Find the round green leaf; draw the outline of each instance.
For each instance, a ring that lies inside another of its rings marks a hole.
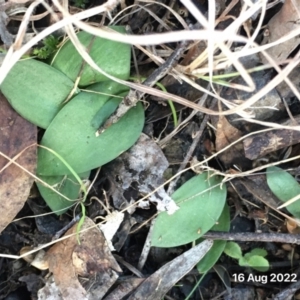
[[[220,185],[222,178],[218,176],[209,177],[213,174],[205,172],[203,174],[193,177],[177,190],[173,193],[172,198],[180,208],[173,214],[169,216],[165,211],[159,214],[154,224],[152,234],[151,242],[152,246],[161,247],[173,247],[189,243],[196,240],[213,227],[218,220],[223,210],[226,198],[226,187],[224,184],[221,189]]]
[[[246,257],[243,256],[239,258],[238,261],[238,262],[240,266],[244,266],[248,267],[249,265],[247,260]]]
[[[122,79],[128,79],[130,70],[130,60],[131,50],[130,45],[97,37],[94,36],[86,32],[79,32],[77,36],[79,40],[88,50],[91,57],[100,68],[107,73],[115,77]],[[108,78],[95,70],[86,63],[85,63],[81,73],[82,64],[84,61],[80,54],[79,54],[71,41],[69,39],[63,46],[55,57],[52,66],[56,68],[68,76],[71,80],[75,81],[79,75],[80,77],[79,86],[87,86],[93,83],[109,80]],[[125,33],[125,28],[121,26],[112,26],[111,28],[121,33]]]
[[[255,248],[253,249],[248,253],[246,253],[250,256],[248,257],[255,255],[256,255],[264,257],[268,255],[267,251],[265,249],[259,248]]]
[[[224,253],[231,257],[236,259],[240,259],[242,256],[242,252],[240,246],[235,242],[227,242],[226,246],[224,250]]]
[[[223,240],[215,240],[212,247],[211,248],[201,260],[197,265],[197,270],[198,268],[199,273],[205,273],[211,269],[215,264],[218,260],[222,254],[226,245],[227,241]],[[227,206],[226,202],[222,213],[219,219],[217,224],[216,224],[210,229],[213,231],[223,231],[228,232],[230,228],[230,214],[228,204]],[[202,237],[201,239],[197,240],[197,244],[198,243],[203,241]]]
[[[265,272],[269,270],[269,264],[268,260],[261,256],[257,255],[250,256],[249,258],[246,258],[246,254],[245,256],[246,264],[243,265],[248,266],[249,266],[256,270],[261,272]]]
[[[19,114],[32,123],[42,128],[47,128],[55,116],[62,107],[64,101],[72,91],[74,84],[69,78],[59,71],[44,63],[31,59],[18,61],[1,84],[1,90],[12,106]]]
[[[287,172],[277,167],[269,167],[267,170],[267,182],[270,189],[275,194],[277,198],[283,202],[286,202],[296,196],[300,194],[300,186],[298,182]],[[294,217],[300,218],[300,200],[297,201],[287,206],[286,208]]]
[[[49,207],[53,211],[58,215],[60,215],[67,211],[74,203],[78,199],[80,192],[80,184],[73,175],[66,175],[64,176],[40,176],[40,179],[54,188],[59,192],[68,198],[74,201],[69,201],[39,182],[36,183],[41,195]],[[91,172],[87,172],[83,174],[79,174],[80,179],[87,179],[90,173]]]
[[[42,145],[52,149],[62,157],[73,169],[76,173],[82,173],[98,167],[109,162],[131,147],[137,140],[142,130],[144,123],[144,112],[141,103],[131,109],[116,123],[107,128],[100,136],[96,137],[95,133],[100,126],[116,108],[120,102],[122,97],[117,98],[106,95],[99,94],[99,92],[115,95],[125,91],[127,88],[114,82],[108,81],[107,82],[99,83],[89,87],[90,92],[82,92],[67,103],[54,119],[46,131],[41,142]],[[70,172],[63,162],[46,149],[40,148],[38,152],[38,162],[37,173],[40,175],[52,176],[70,174]]]

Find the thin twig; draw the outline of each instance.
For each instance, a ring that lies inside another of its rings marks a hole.
[[[209,117],[210,116],[206,115],[205,116],[203,119],[199,129],[186,155],[179,168],[177,172],[181,172],[184,169],[191,158],[194,151],[196,147],[199,143],[199,141],[207,124]],[[180,177],[179,176],[175,178],[170,184],[167,191],[168,195],[171,195],[174,191],[176,184]]]
[[[217,232],[208,232],[202,236],[205,238],[207,238],[215,240],[242,241],[246,242],[250,241],[261,242],[276,242],[281,243],[300,244],[300,234],[294,234],[272,233],[251,233],[247,232],[243,233],[218,232]]]
[[[186,49],[187,45],[191,42],[187,41],[182,41],[177,47],[167,60],[148,77],[143,83],[144,86],[152,87],[160,80],[169,73],[171,69],[175,66],[182,55]],[[138,91],[134,90],[130,90],[130,91],[126,97],[124,97],[118,108],[113,115],[111,115],[105,123],[105,124],[100,127],[97,132],[97,136],[104,132],[106,128],[115,123],[119,121],[122,116],[131,108],[137,104],[137,103],[142,97],[145,93]]]
[[[68,230],[76,223],[78,222],[81,217],[82,216],[78,215],[74,217],[71,221],[72,222],[70,222],[60,230],[53,236],[52,241],[54,241],[58,239]]]
[[[203,119],[199,129],[187,153],[178,170],[177,169],[177,173],[179,173],[184,169],[191,158],[194,151],[199,142],[200,139],[207,124],[209,117],[209,115],[205,115]],[[178,175],[170,184],[167,193],[169,194],[167,195],[171,195],[174,191],[176,184],[180,177]],[[214,99],[210,105],[210,108],[213,108],[216,102],[216,99]],[[198,112],[194,111],[195,114]],[[200,102],[202,99],[201,97],[201,99]]]
[[[272,298],[274,300],[279,300],[292,299],[293,296],[300,287],[300,280],[299,280],[296,282],[291,284],[286,288],[281,291]],[[298,270],[296,272],[292,272],[299,276],[299,267]]]
[[[143,248],[142,252],[139,259],[138,266],[138,270],[142,270],[147,259],[148,255],[150,251],[151,245],[151,241],[154,224],[154,221],[156,220],[152,220],[148,234],[145,242]]]

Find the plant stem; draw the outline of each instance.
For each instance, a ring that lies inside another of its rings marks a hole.
[[[193,294],[196,289],[204,278],[206,274],[205,272],[203,275],[202,273],[202,275],[198,281],[195,285],[192,290],[189,294],[185,299],[186,300],[190,299],[190,298]]]

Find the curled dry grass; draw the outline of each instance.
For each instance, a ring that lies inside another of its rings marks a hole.
[[[62,6],[58,0],[52,1],[64,18],[60,19],[48,4],[43,0],[35,0],[28,8],[21,23],[15,42],[9,49],[0,69],[0,85],[13,66],[24,54],[40,41],[58,29],[65,28],[66,33],[86,62],[92,67],[113,80],[145,93],[157,96],[177,102],[200,112],[213,115],[224,115],[237,114],[249,122],[258,123],[267,127],[264,131],[280,128],[296,130],[300,130],[300,126],[284,126],[277,124],[254,120],[246,109],[253,105],[284,80],[300,101],[300,96],[295,86],[287,77],[300,61],[300,52],[292,59],[286,61],[287,65],[282,69],[278,66],[280,62],[276,62],[266,53],[267,49],[285,42],[300,34],[300,26],[275,42],[261,46],[254,42],[261,28],[266,11],[272,4],[267,4],[267,0],[260,0],[253,4],[250,0],[243,2],[240,15],[223,31],[215,30],[216,25],[228,17],[229,10],[239,1],[233,0],[218,19],[215,19],[215,10],[214,1],[210,1],[207,20],[190,0],[180,0],[204,28],[200,30],[190,30],[184,20],[172,9],[163,4],[177,19],[185,29],[180,31],[159,33],[147,35],[122,35],[111,30],[95,27],[83,21],[93,16],[106,13],[109,17],[120,1],[116,0],[109,0],[102,5],[71,15],[68,10],[68,0],[63,0]],[[187,40],[197,41],[202,40],[207,41],[207,49],[187,66],[173,69],[171,73],[181,80],[186,81],[194,87],[223,102],[229,109],[225,111],[213,111],[178,96],[162,92],[154,88],[146,87],[137,83],[127,82],[113,77],[107,74],[96,65],[79,41],[75,33],[74,26],[97,36],[133,45],[142,51],[158,65],[163,63],[164,59],[150,52],[145,46],[156,45]],[[274,67],[278,73],[268,84],[240,105],[233,105],[218,95],[212,84],[214,71],[225,69],[233,65],[245,81],[246,85],[235,85],[234,88],[249,92],[254,91],[255,87],[253,80],[238,59],[256,53],[262,53],[270,64],[266,67]],[[34,10],[41,3],[49,12],[58,21],[39,33],[28,42],[23,45],[23,40],[26,33],[27,27]],[[252,36],[246,37],[238,34],[241,25],[257,12],[261,12],[259,23]],[[296,156],[279,162],[266,165],[248,171],[235,174],[223,174],[225,183],[237,177],[248,176],[269,166],[293,160],[300,158]],[[200,75],[208,74],[211,85],[211,91],[200,86],[190,79],[188,75]],[[206,168],[207,162],[244,139],[258,132],[254,132],[245,136],[203,161],[199,162],[196,166]],[[135,3],[133,6],[124,8],[124,11],[118,12],[111,20],[111,24],[120,21],[130,9],[145,9]],[[232,52],[231,47],[234,42],[244,43],[238,52]],[[186,168],[165,183],[166,184],[191,168]],[[8,164],[14,164],[18,165],[15,161],[16,157],[12,159],[6,157]],[[30,252],[35,252],[56,242],[54,241]],[[1,257],[19,258],[22,256],[16,256],[0,254]],[[153,3],[160,4],[156,1],[142,0],[147,5]],[[164,28],[169,27],[163,21],[159,21]],[[138,201],[142,201],[150,196],[150,193]],[[220,50],[221,54],[215,55],[216,51]],[[39,180],[34,174],[29,174]],[[161,186],[151,193],[155,193]],[[0,152],[0,156],[6,156]],[[62,237],[61,240],[69,237]]]

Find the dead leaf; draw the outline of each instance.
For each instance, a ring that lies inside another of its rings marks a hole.
[[[36,253],[28,255],[23,257],[23,259],[31,265],[40,270],[45,270],[49,268],[48,263],[45,257],[46,253],[43,249],[41,249]],[[24,246],[20,251],[20,255],[23,255],[33,250],[33,247],[29,246]]]
[[[43,279],[39,275],[32,273],[31,274],[27,274],[20,277],[17,279],[21,282],[24,282],[26,285],[27,290],[32,292],[36,294],[40,286],[43,285]]]
[[[236,190],[240,196],[242,199],[243,197],[244,196],[240,193],[247,193],[247,192],[255,199],[259,202],[263,203],[267,206],[275,210],[281,203],[271,191],[267,184],[266,177],[264,174],[256,174],[255,176],[251,176],[251,178],[244,177],[243,179],[239,179],[239,178],[234,179],[233,183],[236,188]]]
[[[128,300],[153,300],[162,299],[167,292],[188,272],[196,265],[213,245],[213,240],[206,240],[201,243],[187,251],[170,262],[166,264],[153,274],[145,280],[129,298]]]
[[[36,165],[36,146],[29,147],[34,144],[36,144],[37,138],[37,130],[36,126],[28,122],[13,110],[3,95],[0,93],[0,152],[11,158],[13,158],[27,147],[29,148],[24,151],[16,161],[31,173],[35,173]],[[0,210],[2,213],[0,219],[0,233],[14,218],[23,206],[29,195],[34,179],[14,164],[10,164],[7,168],[3,169],[9,161],[0,155]]]
[[[224,294],[224,299],[229,299],[233,300],[242,299],[255,299],[256,297],[256,290],[251,286],[246,286],[242,288],[238,287],[239,288],[231,288],[230,291],[231,292],[227,291]]]
[[[276,86],[276,89],[279,94],[287,103],[289,105],[291,104],[290,101],[293,96],[294,98],[294,93],[291,89],[289,85],[284,81],[281,82],[281,83]],[[291,82],[294,83],[294,87],[300,92],[300,90],[298,82],[300,75],[300,67],[298,66],[297,66],[289,73],[288,77]]]
[[[141,134],[140,138],[135,145],[112,162],[105,167],[105,172],[113,186],[114,190],[112,194],[115,207],[120,209],[124,209],[124,204],[129,207],[129,202],[125,199],[124,194],[126,190],[130,191],[131,185],[135,182],[134,190],[142,194],[147,194],[153,191],[164,182],[163,175],[168,166],[168,162],[159,146],[145,134]],[[156,203],[158,211],[167,211],[172,214],[178,207],[170,197],[162,187],[149,197],[150,201]],[[142,208],[149,207],[149,203],[145,200],[141,205]]]
[[[76,235],[57,243],[48,251],[47,256],[50,271],[53,273],[56,285],[58,286],[64,300],[92,299],[101,299],[116,280],[119,277],[117,273],[122,271],[109,250],[108,245],[103,234],[95,225],[91,219],[86,217],[81,229],[92,228],[79,234],[80,244],[78,244]],[[65,235],[74,234],[77,230],[77,223],[72,228],[67,231]],[[85,276],[85,285],[83,286],[78,279],[78,275]]]
[[[51,276],[45,279],[45,286],[41,289],[38,292],[38,300],[63,300],[62,296],[56,284],[55,284],[53,276]]]
[[[111,300],[122,299],[131,292],[139,286],[145,279],[143,278],[129,278],[122,281],[121,281],[115,289],[106,297],[102,300]]]
[[[233,142],[239,139],[242,135],[240,131],[236,128],[231,125],[224,116],[220,116],[217,124],[216,141],[216,151],[224,150],[223,149]],[[235,163],[240,164],[244,157],[243,152],[243,148],[241,143],[234,145],[224,152],[219,155],[220,160],[226,165],[230,165]]]
[[[248,114],[254,115],[256,120],[267,120],[272,118],[276,118],[276,115],[278,115],[278,111],[284,111],[286,110],[281,98],[276,90],[277,89],[273,89],[266,94],[265,94],[254,104],[246,110]],[[229,101],[236,104],[241,104],[243,103],[252,97],[257,93],[263,90],[266,85],[272,80],[273,76],[272,71],[262,71],[251,74],[251,77],[255,85],[255,88],[253,92],[248,92],[230,87],[223,89],[221,95]],[[241,118],[236,114],[233,114],[226,116],[227,120],[232,123],[235,127],[240,128],[249,128],[249,123]],[[244,67],[252,68],[253,66],[258,64],[258,63],[255,57],[253,60],[250,58],[247,60],[241,60]],[[244,84],[242,77],[238,77],[231,82],[233,84]],[[252,131],[251,129],[248,131]]]
[[[270,131],[256,134],[244,139],[243,143],[244,145],[245,156],[249,159],[253,160],[259,158],[257,157],[262,157],[269,153],[294,145],[299,143],[300,136],[300,132],[295,130],[281,129],[275,129]],[[279,123],[286,126],[290,126],[297,125],[300,120],[300,116],[295,116],[294,118],[295,122],[289,119]]]
[[[291,219],[289,220],[287,220],[286,226],[289,233],[294,234],[299,234],[300,232],[300,227],[298,226],[298,222]]]
[[[109,248],[111,251],[115,251],[115,249],[112,243],[112,239],[120,226],[124,218],[124,213],[116,211],[112,211],[114,212],[108,214],[106,217],[106,223],[102,224],[99,225],[100,230],[102,231],[105,237],[108,244]]]
[[[10,46],[13,42],[13,40],[12,36],[7,29],[6,26],[8,22],[8,17],[5,11],[0,11],[0,36],[5,45]]]
[[[126,241],[127,238],[130,233],[132,226],[134,226],[137,222],[135,218],[130,215],[130,213],[126,212],[124,214],[124,219],[120,226],[119,230],[116,232],[115,236],[115,240],[114,246],[117,252],[118,251],[119,252],[123,246]]]
[[[281,9],[269,22],[267,27],[267,31],[265,31],[265,37],[261,45],[274,42],[293,31],[299,27],[299,22],[300,0],[285,0],[283,5]],[[294,49],[299,45],[300,41],[300,37],[296,36],[283,43],[279,44],[268,49],[265,51],[276,61],[281,61],[285,60]],[[265,57],[261,53],[261,59],[264,64],[268,62]]]

